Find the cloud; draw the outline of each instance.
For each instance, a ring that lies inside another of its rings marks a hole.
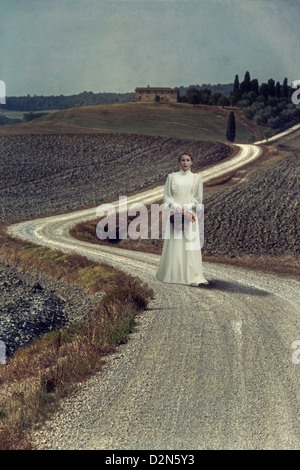
[[[84,91],[133,91],[136,86],[151,85],[174,86],[207,83],[232,82],[236,73],[242,76],[248,69],[252,77],[264,81],[271,77],[280,81],[287,75],[290,80],[300,78],[294,75],[299,71],[299,47],[297,17],[293,2],[281,0],[252,0],[248,3],[236,0],[46,0],[42,2],[35,0],[2,0],[0,24],[2,43],[0,58],[2,79],[7,83],[7,94],[69,94]]]

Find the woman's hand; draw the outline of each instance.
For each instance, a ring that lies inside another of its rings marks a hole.
[[[191,221],[193,220],[193,214],[187,211],[183,211],[184,215]]]

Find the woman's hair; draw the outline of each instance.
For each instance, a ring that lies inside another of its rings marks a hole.
[[[181,157],[185,155],[190,157],[192,162],[193,162],[193,156],[188,152],[183,152],[179,155],[178,160],[179,163],[181,161]]]

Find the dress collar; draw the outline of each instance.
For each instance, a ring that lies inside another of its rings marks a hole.
[[[181,168],[179,172],[181,175],[188,175],[192,172],[191,171],[189,168],[187,171],[183,171]]]

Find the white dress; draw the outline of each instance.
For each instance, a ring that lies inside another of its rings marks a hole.
[[[169,283],[184,284],[197,283],[195,284],[207,283],[202,271],[201,245],[200,241],[201,225],[198,208],[202,207],[203,185],[202,180],[199,174],[194,174],[189,170],[185,172],[181,171],[169,174],[166,183],[164,191],[164,205],[168,207],[168,212],[175,211],[177,207],[186,209],[193,213],[195,221],[188,224],[184,231],[177,228],[176,224],[170,223],[168,218],[164,235],[164,242],[158,270],[156,277],[158,280]],[[203,209],[200,216],[203,220]]]

